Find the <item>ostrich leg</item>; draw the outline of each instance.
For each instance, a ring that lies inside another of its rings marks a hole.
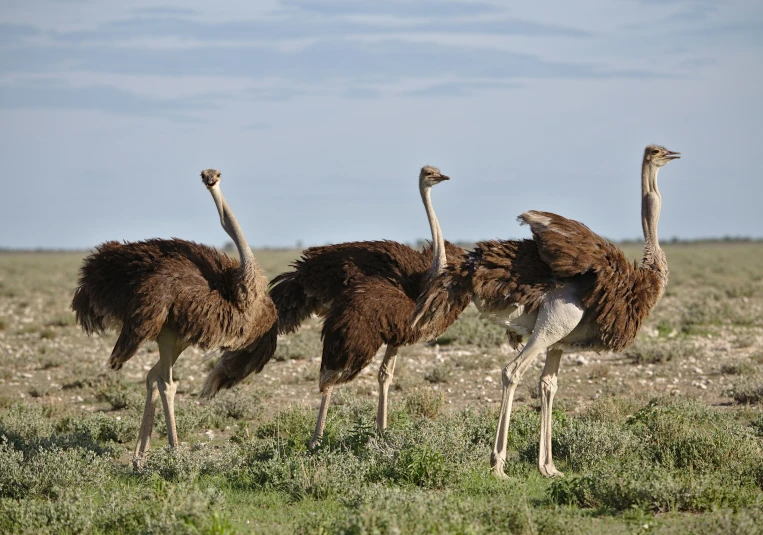
[[[552,427],[552,409],[554,396],[557,389],[557,375],[563,350],[553,349],[548,351],[544,368],[541,375],[539,386],[539,390],[541,402],[541,429],[538,467],[542,475],[549,477],[563,476],[564,474],[556,469],[552,457],[551,433]]]
[[[143,417],[141,423],[138,441],[133,458],[133,467],[136,471],[142,469],[145,454],[150,445],[150,439],[153,428],[156,402],[159,396],[158,386],[156,380],[160,364],[159,362],[147,373],[146,383],[147,393]]]
[[[380,366],[378,374],[379,389],[379,397],[377,415],[377,428],[379,432],[384,431],[387,426],[387,415],[388,395],[389,387],[393,378],[398,350],[398,346],[388,345],[384,357],[382,364]]]
[[[511,364],[504,368],[502,376],[503,387],[499,421],[491,459],[491,466],[495,475],[499,477],[506,477],[503,471],[506,455],[509,423],[514,394],[522,375],[537,356],[573,331],[583,317],[584,308],[574,289],[567,287],[547,295],[539,311],[533,332],[524,348]]]
[[[502,395],[499,420],[490,463],[494,475],[501,478],[506,478],[503,469],[506,457],[509,424],[515,390],[523,374],[537,356],[546,349],[545,343],[533,336],[514,360],[503,369],[502,376]]]
[[[164,327],[157,338],[157,342],[159,347],[160,357],[157,382],[158,389],[162,400],[166,423],[168,440],[170,447],[176,448],[178,443],[174,411],[174,400],[177,389],[177,383],[173,381],[172,374],[172,369],[178,357],[185,347],[179,339],[176,334]]]
[[[325,426],[328,408],[333,390],[333,385],[329,385],[324,388],[324,390],[315,429],[309,444],[310,449],[314,449],[321,443]]]

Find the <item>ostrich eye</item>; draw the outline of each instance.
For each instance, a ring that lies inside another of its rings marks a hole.
[[[655,155],[659,153],[659,150],[657,149],[653,149],[652,154],[656,154]]]

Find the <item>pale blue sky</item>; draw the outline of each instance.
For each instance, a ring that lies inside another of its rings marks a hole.
[[[223,171],[223,189],[253,246],[287,246],[386,238],[409,242],[430,236],[417,189],[417,172],[423,164],[437,165],[453,179],[437,187],[432,195],[446,238],[460,240],[528,236],[514,218],[528,208],[552,211],[581,221],[613,240],[640,236],[640,156],[646,143],[660,143],[685,156],[661,171],[662,210],[660,237],[763,236],[763,4],[758,0],[630,0],[569,2],[296,0],[245,2],[183,0],[112,2],[80,0],[0,0],[0,156],[5,170],[0,205],[0,247],[88,248],[104,240],[176,236],[216,245],[226,242],[212,201],[199,180],[199,170],[213,166]]]

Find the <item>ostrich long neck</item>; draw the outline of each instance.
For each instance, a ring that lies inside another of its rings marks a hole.
[[[661,207],[661,196],[657,187],[657,177],[659,168],[644,160],[642,168],[642,225],[645,242],[642,264],[643,267],[656,270],[667,279],[667,266],[664,254],[659,246],[658,235],[658,223]]]
[[[429,271],[429,277],[432,278],[443,271],[447,261],[445,250],[444,238],[431,201],[431,185],[421,187],[421,194],[429,222],[432,236],[432,262]]]
[[[257,266],[255,258],[240,226],[233,212],[218,187],[214,187],[210,189],[217,206],[223,228],[234,242],[239,253],[240,259],[241,271],[245,278],[249,275],[255,276]]]

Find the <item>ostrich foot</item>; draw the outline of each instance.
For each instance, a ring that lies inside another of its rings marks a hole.
[[[141,472],[143,469],[145,461],[145,455],[134,455],[132,459],[132,462],[133,470],[137,472]]]
[[[504,466],[505,460],[498,456],[497,454],[493,453],[491,456],[490,466],[494,476],[500,479],[507,479],[508,477],[504,471]]]
[[[491,469],[492,472],[495,477],[499,479],[504,479],[502,480],[508,479],[508,477],[503,470],[503,468],[501,465],[500,467],[496,466]]]
[[[319,437],[312,437],[309,443],[309,448],[310,450],[314,450],[321,445],[322,441],[322,436],[317,436]]]
[[[557,470],[553,463],[545,465],[539,465],[539,471],[543,476],[552,478],[555,477],[564,477],[564,473]]]

